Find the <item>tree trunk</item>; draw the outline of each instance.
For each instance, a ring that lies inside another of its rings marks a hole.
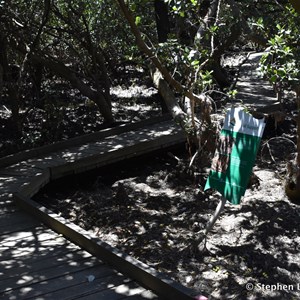
[[[163,43],[167,41],[168,35],[170,32],[170,27],[168,13],[168,7],[167,3],[164,2],[164,0],[155,0],[154,3],[156,22],[157,31],[158,37],[158,41],[159,43]]]
[[[211,63],[210,70],[214,71],[213,72],[212,75],[218,84],[222,89],[227,87],[230,86],[230,81],[228,75],[221,65],[217,60],[215,60]]]
[[[41,90],[43,75],[43,65],[41,64],[36,64],[32,66],[32,75],[33,89],[32,91],[35,98],[39,100],[40,98]]]
[[[73,72],[67,67],[62,63],[53,60],[49,58],[43,58],[35,54],[32,54],[31,57],[34,63],[38,63],[42,64],[47,68],[51,70],[52,72],[69,81],[73,87],[79,90],[83,95],[87,97],[94,102],[95,102],[98,107],[100,112],[104,118],[107,123],[113,123],[114,120],[112,115],[111,106],[107,103],[110,103],[105,98],[101,91],[95,90],[90,87],[77,77],[75,73]]]
[[[169,32],[170,32],[170,26],[168,16],[168,5],[162,0],[155,0],[154,3],[156,22],[158,41],[159,43],[163,43],[167,41]],[[175,96],[170,94],[174,92],[170,91],[169,95],[166,95],[168,98],[165,102],[164,97],[162,94],[162,90],[160,82],[159,76],[155,76],[156,72],[152,73],[152,77],[154,84],[157,88],[159,92],[158,95],[158,100],[161,105],[162,113],[162,114],[166,114],[170,111],[173,116],[172,109],[172,107],[169,108],[166,102],[170,102],[173,97],[175,100]],[[157,73],[158,71],[161,76],[161,74],[158,70]]]
[[[197,31],[196,37],[195,38],[196,42],[200,44],[205,47],[209,47],[209,40],[204,38],[206,35],[209,36],[211,35],[206,33],[210,32],[209,31],[209,27],[213,25],[215,23],[218,9],[219,3],[220,0],[205,0],[201,5],[202,9],[200,7],[200,16],[201,18],[203,14],[205,14],[201,23]]]
[[[69,7],[73,13],[66,17],[61,13],[58,7],[54,5],[53,10],[55,15],[71,28],[73,37],[77,39],[78,43],[85,49],[86,49],[91,59],[92,67],[87,70],[90,74],[94,81],[95,88],[98,95],[92,99],[98,106],[100,111],[106,120],[112,119],[107,110],[107,106],[110,111],[112,107],[111,103],[110,86],[110,81],[106,67],[104,54],[100,46],[94,42],[90,31],[89,22],[86,17],[83,11],[77,8],[70,3],[69,2]],[[73,15],[82,20],[84,25],[82,31],[71,19]]]
[[[95,57],[96,55],[96,61],[99,66],[101,70],[101,74],[103,79],[104,91],[105,98],[110,108],[112,108],[111,99],[110,89],[111,87],[110,81],[107,70],[104,57],[101,52],[96,52]]]
[[[83,47],[87,50],[91,57],[93,66],[92,67],[96,73],[92,75],[93,79],[94,79],[96,88],[98,91],[103,90],[104,96],[104,98],[110,108],[112,107],[111,102],[110,88],[111,86],[109,77],[105,62],[105,59],[101,49],[99,51],[93,44],[89,36],[86,36],[86,38],[83,38],[79,36],[77,36],[78,41],[80,42]]]
[[[157,68],[156,71],[152,73],[152,77],[154,85],[158,89],[159,93],[164,100],[165,103],[174,120],[178,123],[184,128],[187,116],[187,115],[181,108],[173,92],[170,88],[166,81],[164,79],[161,73]]]

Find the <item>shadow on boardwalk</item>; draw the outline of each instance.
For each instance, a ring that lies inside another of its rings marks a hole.
[[[3,299],[74,299],[159,299],[154,294],[146,290],[133,281],[127,278],[99,260],[51,230],[39,224],[36,220],[20,211],[0,215],[0,226],[1,238],[0,247],[1,251],[0,270],[0,294]]]
[[[260,59],[264,53],[252,53],[241,67],[239,77],[237,83],[236,88],[238,92],[236,101],[233,102],[236,103],[242,102],[245,106],[252,106],[259,110],[266,107],[274,105],[277,101],[276,95],[272,87],[269,82],[262,78],[262,76],[259,71],[259,63]]]

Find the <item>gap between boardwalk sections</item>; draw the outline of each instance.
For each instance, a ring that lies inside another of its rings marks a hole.
[[[197,295],[195,291],[183,286],[152,268],[102,241],[97,237],[35,202],[31,198],[44,186],[55,179],[93,169],[122,160],[148,153],[152,151],[171,146],[185,141],[185,135],[182,129],[169,118],[164,116],[93,133],[66,141],[15,154],[0,159],[0,174],[9,175],[9,180],[0,184],[0,190],[5,191],[6,186],[10,184],[13,191],[13,198],[18,205],[50,227],[92,254],[115,267],[115,268],[166,299],[190,300]]]

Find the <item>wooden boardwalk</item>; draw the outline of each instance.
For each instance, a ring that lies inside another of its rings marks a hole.
[[[89,253],[67,240],[61,235],[42,225],[35,219],[21,211],[16,210],[1,214],[0,221],[1,240],[0,245],[1,252],[0,267],[0,297],[4,299],[159,299],[156,295],[142,287],[132,280],[121,274]]]
[[[267,80],[263,79],[259,71],[259,62],[261,58],[264,53],[251,53],[248,57],[246,61],[242,64],[236,86],[238,93],[236,98],[233,102],[233,104],[241,104],[246,106],[250,109],[254,109],[259,112],[265,113],[265,112],[269,113],[280,109],[280,104],[277,100],[276,95],[271,85]]]
[[[67,175],[87,171],[114,162],[146,153],[184,141],[185,137],[181,129],[169,120],[159,119],[133,124],[99,132],[52,145],[28,151],[0,159],[0,246],[1,250],[0,267],[0,298],[7,299],[128,299],[134,300],[145,299],[193,299],[195,292],[184,287],[129,256],[109,246],[87,232],[50,211],[31,200],[31,197],[50,181]]]

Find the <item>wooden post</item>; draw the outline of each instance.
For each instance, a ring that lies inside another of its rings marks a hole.
[[[211,230],[213,227],[216,221],[223,210],[227,199],[222,196],[220,202],[219,202],[215,211],[213,215],[208,222],[205,229],[200,235],[199,239],[197,241],[197,247],[199,251],[203,251],[206,250],[206,243],[207,235]]]
[[[213,227],[220,214],[223,210],[227,199],[223,197],[221,197],[221,199],[216,209],[214,214],[210,219],[207,224],[204,232],[205,238],[208,233]]]

